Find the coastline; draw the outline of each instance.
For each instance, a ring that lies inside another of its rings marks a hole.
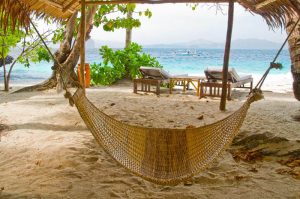
[[[70,106],[62,93],[58,95],[54,89],[46,92],[23,93],[8,95],[0,91],[0,123],[7,125],[9,129],[1,132],[0,151],[0,197],[9,198],[31,197],[40,198],[110,198],[115,197],[132,198],[234,198],[247,197],[251,198],[298,197],[300,190],[300,165],[291,165],[292,160],[300,161],[300,156],[296,151],[300,151],[299,122],[295,118],[300,117],[300,105],[291,93],[285,93],[265,92],[265,99],[254,103],[251,107],[239,134],[230,147],[208,169],[197,175],[187,184],[180,184],[176,186],[161,186],[153,184],[133,175],[114,161],[96,142],[84,124],[75,108]],[[237,109],[245,99],[247,92],[240,90],[233,93],[234,100],[228,102],[228,110],[224,115],[218,111],[219,99],[209,98],[199,100],[192,90],[185,94],[178,90],[171,95],[164,89],[160,97],[153,94],[133,94],[131,83],[123,82],[114,86],[91,88],[87,90],[88,98],[99,108],[116,119],[135,125],[158,127],[185,128],[189,125],[197,126],[205,125],[218,120]],[[204,119],[198,119],[202,114]]]
[[[270,73],[267,77],[264,84],[263,85],[262,90],[265,91],[273,92],[278,93],[276,92],[282,93],[286,93],[293,92],[292,87],[293,82],[293,78],[291,72],[283,73],[274,73],[270,72]],[[22,87],[34,85],[42,82],[46,80],[47,80],[47,78],[43,79],[42,77],[41,79],[37,79],[33,81],[29,79],[27,80],[19,80],[17,81],[11,80],[10,85],[13,89],[14,90],[15,90]],[[252,75],[250,71],[249,73],[240,73],[240,76],[251,74],[252,76],[254,81],[253,82],[253,86],[257,85],[256,84],[262,76],[261,74],[253,74]],[[188,75],[193,76],[205,76],[204,73],[191,73]],[[3,84],[0,85],[0,90],[3,90]],[[100,86],[95,86],[98,87]]]
[[[191,49],[188,48],[158,48],[154,49],[150,48],[145,48],[144,51],[157,58],[157,59],[164,69],[171,74],[188,74],[191,76],[204,76],[204,70],[207,68],[222,68],[223,58],[224,53],[222,49],[205,49],[199,48],[193,49],[197,51],[197,55],[185,56],[179,54]],[[263,50],[249,49],[234,49],[231,54],[231,58],[230,67],[234,67],[240,76],[247,75],[252,75],[254,79],[254,84],[259,80],[269,65],[269,62],[272,60],[276,53],[276,49]],[[26,68],[20,64],[16,64],[12,72],[11,82],[11,86],[33,85],[47,79],[52,73],[51,67],[52,63],[44,62],[33,64],[29,68]],[[262,89],[275,92],[288,92],[292,91],[292,78],[290,70],[290,58],[288,50],[284,50],[283,53],[279,56],[277,61],[282,63],[284,67],[282,70],[271,70]],[[102,61],[98,48],[94,48],[92,49],[88,49],[86,58],[88,63],[93,64],[94,62],[98,63]],[[0,70],[0,82],[4,81],[3,80],[2,70]]]

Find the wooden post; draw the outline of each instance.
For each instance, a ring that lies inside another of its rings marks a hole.
[[[234,7],[234,0],[230,0],[229,2],[228,15],[228,23],[226,40],[224,56],[223,68],[222,87],[222,93],[220,105],[220,109],[221,111],[225,111],[226,107],[227,89],[228,77],[228,71],[230,52],[231,45],[232,31],[233,25]]]
[[[161,82],[159,79],[156,83],[156,95],[159,96],[160,94],[160,88]]]
[[[134,87],[133,92],[136,93],[137,93],[137,79],[135,79],[133,80],[134,84]]]
[[[81,0],[81,19],[80,36],[80,64],[81,80],[84,92],[85,94],[85,45],[86,27],[86,11],[85,0]]]

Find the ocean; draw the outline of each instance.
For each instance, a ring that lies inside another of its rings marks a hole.
[[[205,68],[218,68],[222,67],[223,59],[223,49],[199,49],[167,48],[169,49],[161,48],[145,48],[144,52],[148,53],[157,58],[157,59],[166,71],[172,74],[180,74],[199,75],[203,76]],[[232,49],[230,57],[230,67],[234,67],[240,75],[251,74],[254,78],[254,82],[257,82],[265,71],[276,54],[277,50],[260,50]],[[29,68],[25,68],[22,64],[18,64],[13,69],[11,80],[11,86],[18,85],[32,85],[46,80],[51,74],[51,69],[52,63],[42,62],[41,63],[33,64]],[[291,64],[288,50],[283,50],[277,61],[283,64],[284,68],[281,70],[272,70],[265,83],[262,89],[279,92],[287,92],[292,91],[292,77],[290,71]],[[86,58],[88,63],[101,62],[101,58],[98,49],[88,49],[86,53]],[[3,69],[0,67],[0,81],[3,85]]]

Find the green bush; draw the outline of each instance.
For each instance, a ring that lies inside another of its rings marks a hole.
[[[152,57],[148,54],[142,52],[142,47],[136,43],[132,43],[128,47],[122,50],[118,50],[114,51],[114,50],[106,46],[101,47],[99,50],[101,55],[103,59],[103,63],[95,64],[97,63],[91,64],[91,76],[92,84],[97,85],[108,85],[112,84],[118,80],[125,78],[129,78],[133,79],[140,76],[139,67],[142,66],[162,67],[156,59],[155,57]]]
[[[112,67],[105,65],[97,64],[95,63],[91,65],[91,84],[94,85],[109,85],[113,84],[117,80],[122,78],[123,71],[119,71]]]

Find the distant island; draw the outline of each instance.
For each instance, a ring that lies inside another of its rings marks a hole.
[[[193,48],[214,49],[223,49],[224,47],[224,43],[218,42],[214,42],[202,39],[197,39],[199,40],[194,40],[186,42],[174,43],[170,43],[166,44],[162,43],[154,44],[143,44],[141,45],[145,48]],[[260,39],[238,39],[232,41],[232,49],[279,49],[281,45],[281,43],[274,42],[266,40]],[[104,45],[107,45],[113,48],[123,48],[125,43],[121,42],[109,41],[100,41],[91,39],[87,41],[87,48],[91,49],[98,48],[99,48]]]

